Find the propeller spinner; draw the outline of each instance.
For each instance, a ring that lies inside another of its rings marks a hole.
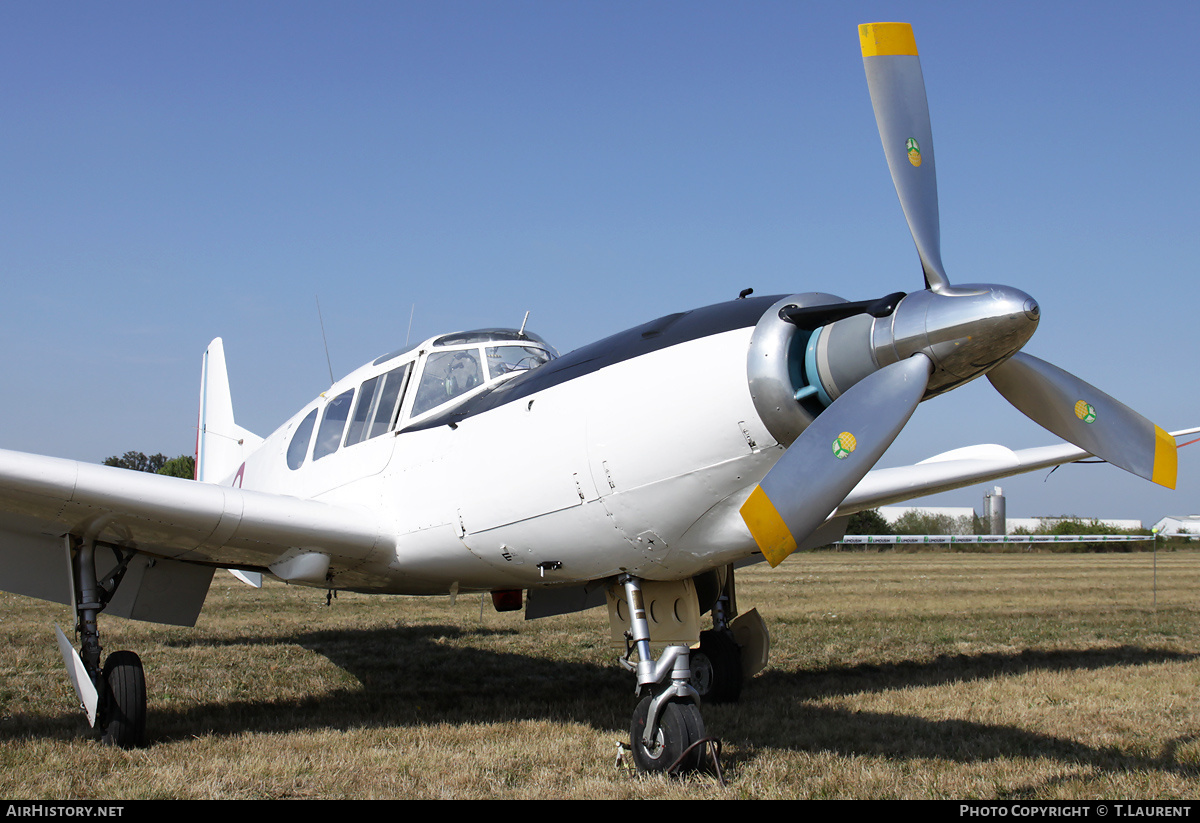
[[[902,23],[871,23],[858,27],[865,71],[885,155],[922,266],[926,288],[905,297],[805,309],[783,308],[780,317],[801,327],[821,322],[813,337],[814,368],[828,405],[795,439],[741,507],[741,515],[768,562],[777,566],[823,523],[891,445],[921,400],[955,387],[985,373],[1002,396],[1031,419],[1058,436],[1130,472],[1172,489],[1176,478],[1176,446],[1169,434],[1115,399],[1061,369],[1020,352],[1039,324],[1040,312],[1035,300],[1015,288],[990,285],[952,286],[943,268],[932,134],[924,82],[911,25]]]

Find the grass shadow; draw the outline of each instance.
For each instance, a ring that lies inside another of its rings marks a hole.
[[[965,763],[1017,758],[1049,758],[1068,764],[1109,772],[1144,770],[1169,772],[1189,778],[1200,777],[1200,765],[1178,760],[1179,749],[1194,738],[1190,735],[1172,739],[1156,754],[1141,754],[1113,746],[1093,746],[1068,737],[1038,732],[1020,726],[961,720],[939,720],[896,713],[865,711],[817,704],[822,699],[1010,677],[1038,671],[1093,671],[1115,667],[1195,661],[1200,655],[1128,645],[1109,649],[1028,650],[1011,654],[943,655],[928,661],[903,661],[891,664],[833,667],[819,670],[769,671],[757,677],[744,697],[754,708],[737,707],[729,719],[735,727],[746,712],[771,718],[768,724],[749,719],[753,734],[731,764],[756,757],[762,747],[777,747],[795,751],[828,752],[851,757],[872,756],[911,760],[934,759]],[[721,727],[720,708],[716,709],[711,726]]]
[[[273,698],[268,687],[261,698],[204,702],[177,709],[152,707],[148,721],[152,746],[187,739],[199,734],[228,735],[443,724],[493,724],[518,720],[544,720],[582,724],[623,737],[634,704],[632,675],[615,665],[480,647],[523,633],[512,629],[465,629],[450,625],[426,624],[406,627],[315,631],[296,634],[202,636],[166,642],[173,647],[298,645],[327,659],[360,685],[300,698]],[[944,655],[931,660],[786,671],[767,671],[749,683],[739,705],[704,707],[710,734],[737,739],[736,746],[726,746],[728,768],[759,758],[765,748],[914,760],[931,758],[966,763],[1015,758],[1046,758],[1103,771],[1155,770],[1196,778],[1200,767],[1178,761],[1177,750],[1192,738],[1173,740],[1155,755],[1144,755],[1009,725],[921,717],[817,705],[818,699],[1006,677],[1036,671],[1092,671],[1112,667],[1195,660],[1200,655],[1133,646],[1115,648],[1017,652],[1012,654]],[[5,717],[0,737],[77,738],[82,725],[77,714]]]
[[[802,700],[874,692],[907,687],[930,687],[951,683],[990,679],[1006,676],[1017,676],[1036,671],[1085,671],[1132,665],[1150,665],[1168,662],[1186,662],[1198,659],[1200,655],[1131,645],[1097,649],[1028,650],[1012,653],[991,653],[942,655],[926,661],[900,661],[892,663],[829,667],[817,670],[768,671],[759,678],[764,685],[776,685],[787,689]]]
[[[189,642],[213,645],[270,646],[285,643],[298,645],[324,657],[351,676],[362,686],[294,700],[264,698],[216,705],[206,704],[178,711],[152,711],[149,721],[156,743],[194,735],[199,728],[213,734],[234,734],[249,731],[292,731],[310,729],[481,723],[540,719],[581,723],[599,729],[619,729],[628,723],[624,713],[632,710],[632,684],[627,673],[614,666],[493,650],[470,645],[475,640],[501,642],[518,631],[510,629],[464,629],[448,625],[421,625],[382,629],[322,630],[284,637],[213,637]]]

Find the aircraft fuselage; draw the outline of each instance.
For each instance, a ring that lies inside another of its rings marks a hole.
[[[413,415],[415,388],[431,352],[458,350],[488,343],[438,346],[431,340],[400,356],[358,370],[339,381],[269,437],[228,483],[375,510],[395,537],[395,549],[364,560],[332,564],[333,587],[417,594],[462,590],[521,588],[589,581],[628,570],[650,579],[677,579],[753,553],[756,546],[745,527],[706,530],[703,541],[689,540],[689,530],[710,510],[759,481],[782,451],[754,405],[746,365],[754,331],[777,297],[737,301],[662,318],[471,392],[454,402]],[[385,373],[411,368],[396,427],[382,436],[340,446],[314,460],[315,445],[298,469],[289,467],[286,455],[300,425],[316,410],[315,430],[332,401]]]

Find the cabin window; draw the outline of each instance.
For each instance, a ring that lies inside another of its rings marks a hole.
[[[388,431],[394,421],[397,402],[401,395],[404,383],[412,363],[365,381],[360,388],[358,401],[349,423],[345,444],[349,446],[375,437]]]
[[[434,352],[427,357],[411,412],[413,417],[438,406],[482,384],[484,380],[478,349]]]
[[[361,385],[358,395],[358,399],[354,413],[350,419],[345,442],[346,447],[361,441],[366,430],[368,420],[372,411],[376,389],[381,380],[381,376],[377,376],[366,381]]]
[[[314,408],[299,425],[293,435],[289,444],[286,457],[288,467],[293,470],[298,469],[303,463],[308,452],[308,449],[318,410]]]
[[[327,403],[324,414],[313,449],[313,461],[334,452],[339,447],[350,411],[351,402],[354,394],[354,389],[350,389]]]
[[[396,421],[399,402],[401,398],[413,364],[409,363],[403,367],[392,370],[386,376],[366,437],[368,439],[378,436],[390,430]]]
[[[522,371],[534,368],[550,360],[550,354],[543,349],[524,346],[500,346],[486,348],[486,355],[490,379],[494,379],[503,375],[518,371]]]

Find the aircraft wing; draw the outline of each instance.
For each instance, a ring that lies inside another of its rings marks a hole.
[[[867,474],[837,508],[834,516],[848,515],[861,511],[1046,468],[1094,457],[1080,447],[1064,444],[1015,451],[1003,446],[992,444],[965,447],[932,457],[914,465],[873,470]],[[1197,433],[1197,427],[1170,433],[1175,438]]]
[[[933,457],[914,465],[871,470],[838,507],[835,516],[848,515],[861,511],[1046,468],[1091,457],[1086,451],[1069,444],[1028,449],[1017,451],[995,444],[988,444],[962,448]]]
[[[0,589],[69,604],[73,603],[71,566],[65,536],[69,534],[123,551],[110,550],[105,562],[119,565],[131,550],[137,554],[107,612],[145,620],[190,625],[198,613],[215,567],[272,568],[286,578],[289,569],[313,567],[293,560],[315,552],[326,555],[341,569],[352,568],[393,547],[393,540],[369,510],[50,457],[0,450]],[[105,574],[98,555],[97,573]]]

